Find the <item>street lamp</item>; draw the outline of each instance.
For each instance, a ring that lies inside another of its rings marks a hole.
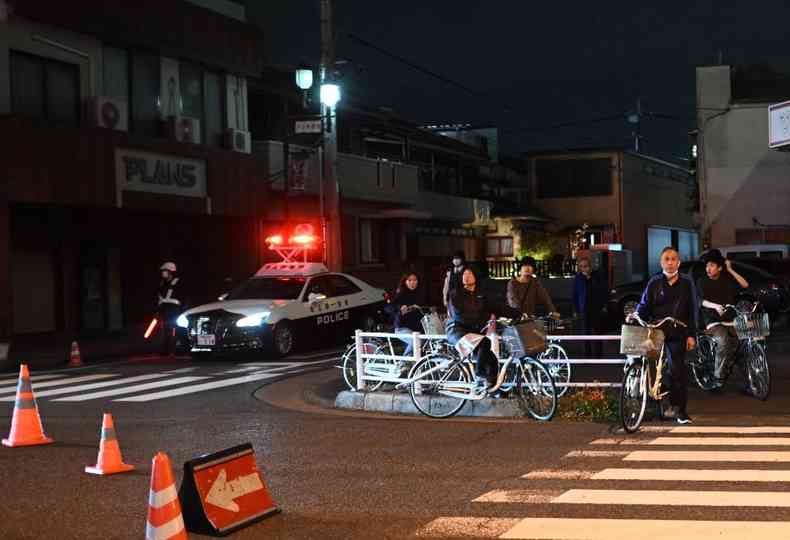
[[[304,91],[308,90],[312,87],[313,83],[313,73],[311,69],[304,68],[300,68],[295,71],[295,76],[296,84],[300,89]]]
[[[334,108],[341,98],[341,93],[340,88],[337,84],[329,83],[323,83],[320,88],[320,99],[321,103],[330,108]]]

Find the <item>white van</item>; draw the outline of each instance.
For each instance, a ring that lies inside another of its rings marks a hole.
[[[719,248],[724,257],[734,260],[750,259],[755,258],[782,259],[786,259],[790,258],[790,245],[784,244],[746,244]]]

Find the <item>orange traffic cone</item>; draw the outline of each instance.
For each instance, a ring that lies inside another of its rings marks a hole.
[[[8,438],[2,440],[2,444],[9,447],[41,445],[53,443],[53,439],[45,436],[43,430],[34,395],[27,365],[23,364],[20,367],[20,372],[10,434]]]
[[[112,415],[109,413],[104,413],[103,418],[99,451],[96,465],[84,467],[86,473],[101,475],[107,475],[130,471],[134,469],[134,466],[124,463],[122,457],[114,426]]]
[[[68,367],[79,367],[83,366],[80,350],[77,341],[72,341],[71,348],[70,359],[68,363]]]
[[[159,452],[153,459],[145,540],[184,540],[188,538],[185,528],[179,499],[169,458],[165,453]]]

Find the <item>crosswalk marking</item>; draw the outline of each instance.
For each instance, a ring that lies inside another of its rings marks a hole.
[[[592,450],[577,450],[570,452],[563,457],[568,458],[591,457],[619,457],[624,456],[633,453],[629,451],[611,450],[602,451]]]
[[[528,518],[520,521],[511,529],[496,537],[504,539],[546,539],[579,540],[609,540],[623,538],[649,538],[653,540],[741,540],[745,538],[758,538],[762,540],[786,540],[790,531],[787,523],[779,522],[671,520],[551,518],[550,518]]]
[[[55,378],[62,377],[62,374],[53,374],[39,375],[31,374],[31,380],[34,384],[38,381],[42,381]],[[0,379],[0,385],[6,384],[17,383],[18,381],[18,376],[12,378]]]
[[[42,388],[45,388],[75,383],[101,379],[117,376],[117,373],[101,373],[74,377],[67,377],[62,379],[52,380],[40,383],[36,383],[33,380],[33,386],[34,392]],[[0,388],[0,394],[12,393],[16,393],[16,385],[7,387]]]
[[[243,377],[240,377],[211,382],[165,391],[146,394],[116,400],[114,401],[133,402],[143,402],[166,398],[198,392],[253,382],[275,377],[278,375],[266,373],[262,373]]]
[[[473,500],[473,502],[484,503],[547,503],[552,501],[562,494],[562,491],[554,490],[493,490]]]
[[[607,468],[596,473],[590,472],[589,479],[598,480],[674,481],[709,482],[790,482],[790,470],[727,469],[651,469]],[[538,475],[531,478],[540,478]]]
[[[54,396],[107,387],[114,386],[147,380],[159,379],[171,376],[171,373],[155,373],[125,378],[106,380],[101,382],[84,384],[75,386],[69,386],[65,388],[60,388],[52,390],[47,390],[35,393],[37,398]],[[15,401],[15,396],[6,397],[0,398],[0,402],[5,401]]]
[[[535,471],[531,471],[520,478],[529,479],[552,479],[575,480],[583,480],[591,478],[595,474],[593,471],[575,470],[539,470]]]
[[[790,437],[659,437],[646,443],[650,445],[664,445],[679,446],[683,445],[704,446],[790,446]],[[643,441],[636,444],[645,444]]]
[[[669,434],[718,434],[722,433],[733,434],[790,434],[790,426],[677,426],[669,430]],[[639,429],[644,431],[644,428]]]
[[[786,451],[635,451],[629,453],[624,457],[624,461],[691,462],[790,462],[790,452]]]
[[[192,382],[209,378],[201,376],[185,376],[172,379],[168,379],[160,381],[135,385],[97,392],[55,399],[54,402],[79,402],[99,398],[134,393],[140,391]]]
[[[608,505],[652,505],[675,506],[708,506],[757,507],[790,507],[790,492],[754,492],[732,491],[638,490],[570,489],[552,500],[552,504],[585,504]]]
[[[512,529],[522,520],[518,518],[489,518],[467,517],[443,517],[434,520],[417,532],[417,537],[442,538],[499,538],[503,534]]]
[[[595,445],[636,445],[645,444],[644,440],[629,438],[618,439],[612,438],[604,438],[592,441],[590,444]]]

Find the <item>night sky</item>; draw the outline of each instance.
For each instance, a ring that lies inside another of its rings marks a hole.
[[[386,2],[379,0],[336,0],[337,58],[349,61],[342,66],[344,88],[372,108],[385,107],[416,123],[467,122],[497,125],[501,131],[501,152],[514,156],[526,151],[632,144],[632,125],[625,120],[625,114],[633,111],[640,95],[645,111],[676,117],[671,119],[645,118],[642,123],[643,151],[684,164],[678,157],[688,157],[688,131],[695,127],[695,66],[718,64],[720,51],[725,65],[763,64],[790,72],[790,44],[787,40],[790,5],[779,1],[702,0],[689,2],[665,1],[658,7],[643,7],[637,1],[567,2],[436,0]],[[247,0],[249,21],[264,28],[273,64],[295,64],[303,60],[317,64],[320,56],[319,0]],[[350,33],[473,90],[473,94],[431,78],[347,37]],[[545,129],[556,124],[579,123],[571,127]],[[588,121],[609,116],[615,119],[594,122]]]

